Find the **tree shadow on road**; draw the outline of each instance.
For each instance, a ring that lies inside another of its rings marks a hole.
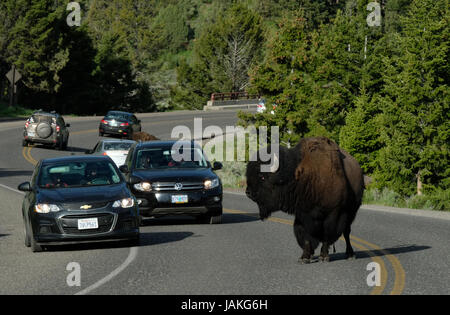
[[[86,151],[89,150],[89,149],[77,147],[71,146],[69,146],[66,151],[68,152],[75,153],[81,153],[85,154]]]
[[[111,249],[123,248],[136,247],[142,247],[174,242],[180,241],[195,234],[192,232],[185,232],[150,232],[140,233],[140,240],[139,245],[131,244],[126,241],[115,241],[95,242],[89,243],[73,244],[53,246],[48,246],[45,251],[54,252],[71,252],[92,250]]]
[[[57,152],[76,153],[83,153],[83,154],[89,149],[73,146],[68,146],[65,150],[61,151],[60,151],[56,148],[52,146],[48,145],[39,144],[35,144],[33,147],[33,148],[45,151]]]
[[[24,176],[31,176],[33,172],[33,170],[22,170],[8,169],[0,168],[0,179],[1,177],[5,177]]]
[[[209,225],[202,222],[196,218],[191,216],[184,216],[166,216],[158,218],[152,218],[143,220],[143,226],[162,226],[169,225],[167,226],[178,225]],[[246,223],[255,221],[259,221],[259,214],[249,213],[244,214],[224,213],[222,219],[222,224],[231,224]]]
[[[378,250],[377,249],[363,250],[355,251],[355,255],[357,259],[376,257],[382,257],[388,255],[394,255],[406,253],[426,250],[431,248],[430,246],[414,245],[402,245],[396,247],[386,248]],[[330,260],[332,261],[347,260],[346,256],[344,252],[340,253],[330,254]]]
[[[180,241],[186,238],[193,236],[194,234],[193,232],[189,232],[184,231],[180,232],[159,232],[141,233],[140,244],[139,246],[148,246],[161,244],[175,242]]]

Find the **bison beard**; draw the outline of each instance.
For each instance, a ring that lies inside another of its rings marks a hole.
[[[329,246],[333,245],[343,233],[346,243],[346,256],[350,259],[354,258],[354,253],[350,241],[351,225],[361,204],[364,188],[363,173],[357,161],[332,141],[324,137],[304,138],[292,149],[280,147],[279,158],[279,167],[277,171],[272,173],[261,173],[261,163],[258,159],[247,164],[247,196],[258,204],[261,219],[266,219],[273,212],[280,210],[295,215],[294,226],[294,231],[298,244],[304,250],[299,262],[309,263],[314,254],[314,250],[322,243],[321,253],[319,259],[323,261],[329,261]]]

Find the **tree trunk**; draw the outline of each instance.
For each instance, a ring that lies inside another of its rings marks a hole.
[[[416,176],[417,178],[417,195],[419,196],[423,195],[422,186],[422,181],[420,173],[420,171],[419,171]]]

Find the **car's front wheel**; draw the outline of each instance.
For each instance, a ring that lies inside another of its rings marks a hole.
[[[27,226],[27,225],[24,221],[24,243],[26,247],[30,247],[31,245],[31,241]]]
[[[221,224],[222,222],[222,215],[218,215],[216,216],[210,216],[209,220],[209,224]]]
[[[28,141],[24,139],[23,138],[22,145],[24,147],[28,147]]]
[[[221,224],[222,222],[222,214],[216,213],[205,213],[207,214],[200,215],[198,218],[199,221],[204,224]]]
[[[56,146],[56,147],[59,151],[63,151],[64,149],[64,143],[62,139]]]
[[[37,244],[36,240],[35,240],[33,235],[30,233],[29,232],[30,243],[31,249],[33,253],[41,252],[43,251],[43,247],[41,245]]]
[[[126,245],[130,247],[139,247],[140,245],[140,235],[136,235],[138,236],[132,238],[127,241],[126,240]]]

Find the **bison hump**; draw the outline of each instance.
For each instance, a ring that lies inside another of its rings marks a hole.
[[[343,166],[339,151],[339,147],[332,141],[326,138],[320,137],[315,138],[308,138],[304,140],[301,146],[301,160],[295,171],[295,178],[298,183],[297,185],[299,192],[305,200],[313,204],[332,208],[341,205],[345,202],[347,190],[347,183]]]

